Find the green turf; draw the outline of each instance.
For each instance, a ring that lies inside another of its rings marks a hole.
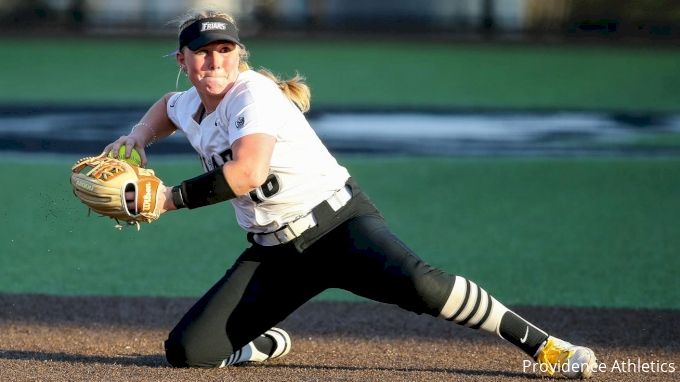
[[[461,108],[531,108],[609,110],[633,112],[680,111],[680,70],[680,50],[617,46],[481,45],[448,43],[327,41],[287,40],[269,41],[246,39],[254,68],[264,66],[283,76],[293,75],[297,71],[306,76],[312,88],[313,105],[376,107],[383,106]],[[0,102],[106,103],[111,102],[130,103],[151,102],[174,88],[178,67],[174,59],[161,57],[175,48],[174,39],[134,40],[110,39],[42,39],[0,39],[0,48],[6,55],[0,77]],[[179,89],[185,89],[189,83],[182,76]]]
[[[674,133],[668,132],[669,133],[649,134],[642,134],[626,141],[624,141],[624,144],[629,144],[638,146],[643,147],[680,147],[680,135]]]
[[[680,159],[532,159],[366,158],[340,158],[382,210],[392,229],[427,261],[450,272],[471,278],[506,304],[620,307],[679,308],[680,232],[677,225],[680,214]],[[6,158],[0,162],[3,229],[0,233],[0,292],[65,294],[199,296],[218,278],[247,244],[244,235],[235,224],[231,207],[228,203],[199,210],[170,213],[154,224],[117,231],[109,218],[86,217],[86,209],[72,196],[68,179],[70,159],[36,160],[30,163]],[[197,161],[173,160],[151,164],[168,185],[201,172]],[[332,291],[321,298],[352,298],[349,294]]]

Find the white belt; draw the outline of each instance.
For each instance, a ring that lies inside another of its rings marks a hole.
[[[254,234],[253,238],[256,243],[263,246],[273,246],[289,242],[298,237],[305,231],[318,225],[317,217],[311,212],[289,223],[281,229],[270,233],[260,234]],[[336,192],[329,198],[325,200],[335,212],[345,205],[352,197],[352,192],[350,186],[346,186]]]

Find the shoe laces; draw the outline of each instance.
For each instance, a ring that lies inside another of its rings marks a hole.
[[[552,338],[549,338],[541,351],[537,357],[536,361],[547,366],[547,373],[551,376],[555,374],[555,366],[564,364],[574,355],[575,350],[566,348],[571,345],[567,343],[560,343]]]

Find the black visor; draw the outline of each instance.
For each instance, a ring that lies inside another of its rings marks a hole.
[[[234,24],[223,18],[215,17],[199,20],[189,25],[181,31],[179,38],[179,48],[181,50],[185,46],[194,51],[205,45],[213,42],[222,40],[232,42],[242,46],[239,41],[238,36],[238,32]]]

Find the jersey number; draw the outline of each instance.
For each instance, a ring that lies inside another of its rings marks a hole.
[[[206,172],[214,169],[232,160],[232,151],[230,148],[225,150],[218,154],[219,160],[213,156],[208,160],[201,155],[199,157]]]
[[[271,197],[277,193],[280,189],[280,184],[278,178],[275,174],[269,174],[266,180],[258,189],[252,190],[249,194],[250,198],[256,203],[260,203],[263,201],[258,195],[258,190],[263,197],[267,199]]]
[[[259,188],[252,190],[249,194],[250,198],[256,203],[260,203],[264,201],[262,198],[266,199],[270,198],[280,190],[280,184],[278,178],[275,174],[269,174],[266,180]],[[231,149],[226,149],[218,155],[221,162],[214,157],[211,158],[210,162],[206,160],[203,156],[200,156],[205,170],[209,171],[226,163],[233,158]],[[258,196],[258,191],[262,197]]]

